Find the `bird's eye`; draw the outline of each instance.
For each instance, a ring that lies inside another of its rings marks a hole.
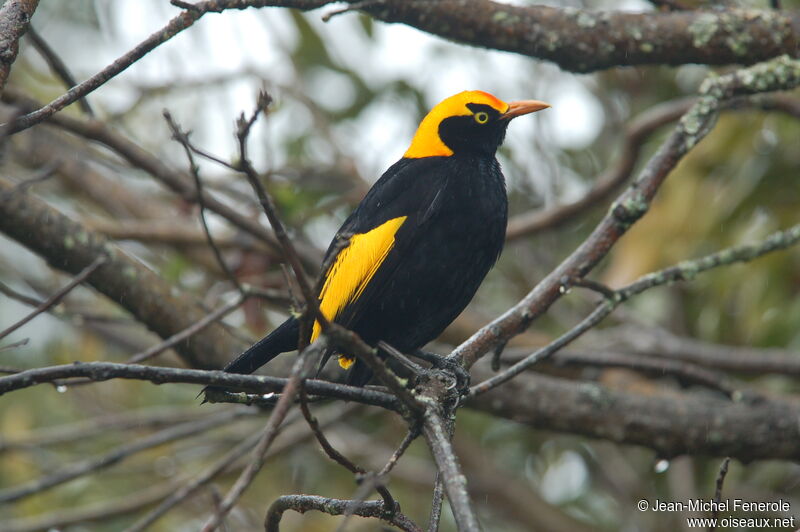
[[[474,118],[477,123],[480,124],[484,124],[488,122],[489,118],[489,117],[488,113],[484,112],[479,112],[474,114]]]

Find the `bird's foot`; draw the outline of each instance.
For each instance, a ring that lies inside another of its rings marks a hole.
[[[429,352],[418,350],[413,354],[417,357],[430,363],[434,369],[443,372],[452,378],[456,389],[460,395],[464,395],[469,392],[470,376],[468,371],[460,364],[449,359],[448,357]]]

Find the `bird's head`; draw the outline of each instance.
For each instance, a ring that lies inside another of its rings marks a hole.
[[[508,124],[512,118],[551,107],[547,103],[534,100],[519,101],[508,103],[502,101],[490,94],[482,91],[465,91],[447,98],[435,106],[422,120],[404,157],[409,158],[418,158],[436,156],[449,156],[461,153],[469,153],[492,156],[503,141]]]

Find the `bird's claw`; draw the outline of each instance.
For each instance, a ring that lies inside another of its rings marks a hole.
[[[460,363],[452,361],[448,357],[429,352],[419,351],[415,355],[432,364],[433,369],[439,374],[439,378],[449,378],[452,382],[448,384],[448,388],[455,387],[459,395],[464,395],[469,392],[470,374]]]

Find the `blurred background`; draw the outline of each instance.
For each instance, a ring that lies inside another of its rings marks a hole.
[[[197,146],[228,161],[236,159],[235,119],[254,110],[256,93],[264,87],[275,100],[268,117],[256,123],[249,150],[295,239],[319,253],[367,189],[405,150],[419,120],[437,101],[465,89],[484,89],[506,101],[533,98],[551,102],[552,109],[514,122],[499,156],[507,179],[514,235],[472,304],[433,349],[443,353],[516,302],[581,242],[606,211],[615,193],[554,226],[525,226],[526,216],[580,199],[624,156],[626,127],[659,104],[694,95],[710,69],[702,66],[619,68],[582,76],[518,55],[456,45],[403,25],[385,25],[353,12],[322,20],[332,7],[304,14],[279,8],[209,14],[88,97],[97,117],[174,169],[189,168],[182,147],[173,141],[161,111],[168,110]],[[16,486],[65,466],[102,457],[126,444],[145,441],[172,427],[219,415],[218,427],[150,446],[91,474],[0,507],[0,530],[41,529],[43,516],[89,508],[118,510],[90,521],[54,529],[116,531],[134,523],[148,508],[262,426],[264,417],[226,405],[198,405],[196,386],[115,381],[67,388],[39,386],[0,398],[0,489]],[[712,496],[720,458],[687,457],[666,461],[647,449],[538,430],[464,408],[460,413],[455,442],[482,518],[495,531],[557,530],[660,531],[683,529],[681,514],[638,513],[634,503],[641,498],[672,500]],[[736,244],[754,241],[800,221],[800,120],[778,113],[742,111],[723,114],[716,129],[682,162],[659,193],[650,213],[621,240],[593,277],[617,288],[652,270]],[[213,310],[236,298],[236,291],[210,255],[195,208],[107,149],[53,127],[39,127],[13,137],[2,155],[4,176],[15,181],[40,177],[34,192],[62,212],[117,241],[128,252]],[[795,249],[643,294],[585,337],[578,348],[617,345],[663,333],[723,345],[800,350],[800,252]],[[0,352],[0,365],[21,368],[94,360],[120,361],[160,340],[111,302],[89,289],[79,288],[54,309],[4,339],[2,344],[28,343]],[[163,0],[75,0],[41,3],[32,24],[80,80],[92,76],[180,12]],[[282,494],[308,493],[347,498],[357,490],[351,474],[327,460],[296,419],[277,442],[273,456],[228,521],[228,530],[259,530],[267,504]],[[272,299],[252,300],[224,320],[244,342],[259,338],[286,315],[291,301],[280,265],[257,240],[210,212],[207,220],[238,280],[272,291]],[[398,416],[366,408],[331,404],[315,407],[336,447],[367,468],[380,468],[406,432]],[[0,234],[0,329],[16,321],[32,309],[12,293],[41,301],[70,280],[23,247]],[[800,465],[769,460],[744,465],[734,460],[725,486],[730,494],[757,500],[788,499],[800,509]],[[434,468],[424,444],[418,440],[400,463],[389,484],[407,516],[426,522]],[[45,103],[64,93],[64,87],[29,39],[23,38],[8,90]],[[509,346],[523,353],[547,342],[580,320],[594,306],[596,295],[575,290]],[[200,158],[200,177],[220,201],[268,225],[242,176]],[[156,522],[151,530],[197,530],[237,474],[234,469]],[[621,386],[679,387],[670,379],[650,379],[626,370],[584,369],[559,374]],[[792,397],[800,391],[791,376],[738,375],[749,387]],[[314,513],[285,515],[282,530],[334,530],[339,518]],[[552,5],[645,11],[655,9],[647,1],[552,2]],[[670,130],[666,122],[643,140],[637,169]],[[354,519],[349,530],[379,530],[376,522]],[[182,365],[169,351],[152,363]],[[456,529],[448,513],[441,530]],[[65,113],[83,116],[74,105]]]

